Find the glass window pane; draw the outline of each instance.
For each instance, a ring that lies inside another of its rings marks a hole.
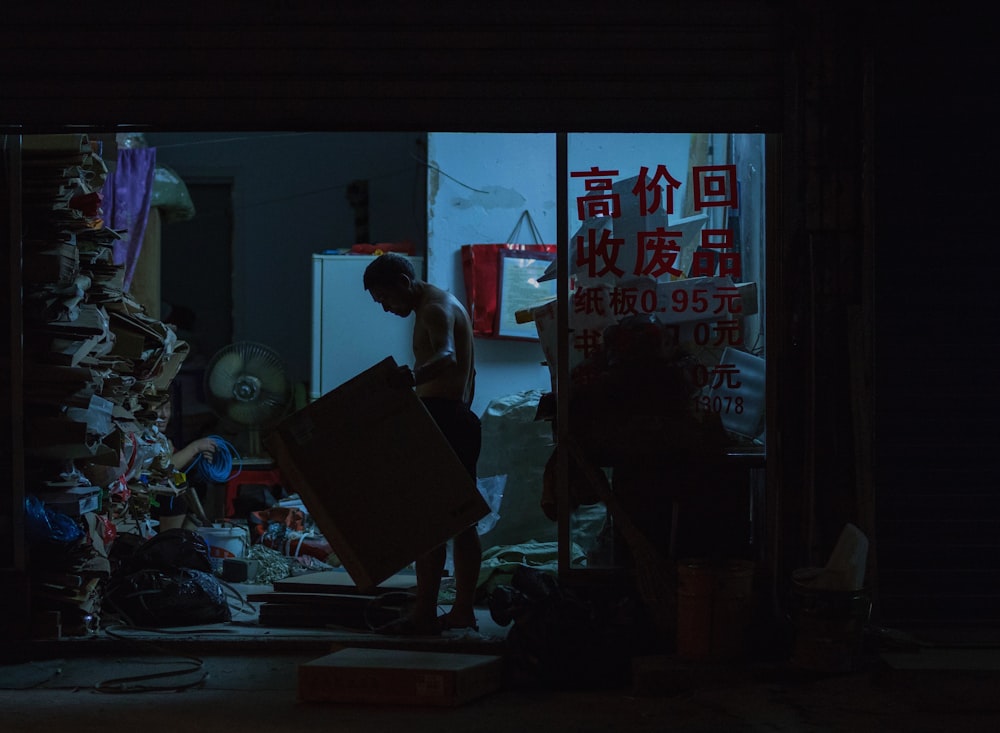
[[[705,543],[683,543],[677,528],[677,497],[746,489],[746,471],[732,470],[740,456],[765,451],[764,423],[766,334],[764,325],[765,201],[764,134],[685,133],[585,133],[567,137],[568,307],[566,330],[569,386],[568,434],[587,466],[570,461],[570,541],[584,550],[588,567],[626,563],[629,554],[614,526],[615,514],[593,495],[609,489],[612,502],[649,537],[665,557],[699,550]],[[717,521],[714,548],[747,541],[747,532]],[[556,318],[555,310],[540,317]]]

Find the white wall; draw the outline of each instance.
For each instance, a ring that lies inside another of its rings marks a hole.
[[[461,265],[461,245],[506,242],[523,211],[528,210],[545,243],[556,243],[556,201],[555,136],[551,134],[430,133],[428,137],[427,280],[450,291],[464,303],[466,297]],[[472,409],[479,415],[496,398],[534,389],[548,391],[551,386],[548,369],[542,365],[543,355],[537,342],[476,338],[477,390]],[[522,225],[520,243],[533,243],[529,228]]]

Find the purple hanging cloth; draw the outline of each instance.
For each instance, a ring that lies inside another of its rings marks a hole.
[[[156,155],[156,148],[123,148],[119,147],[115,169],[108,174],[102,191],[105,227],[116,230],[127,230],[114,245],[114,263],[124,265],[124,289],[128,293],[141,249],[151,201]]]

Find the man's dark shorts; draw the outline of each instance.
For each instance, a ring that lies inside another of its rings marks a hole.
[[[470,475],[475,480],[477,476],[476,467],[481,449],[481,426],[479,418],[461,401],[435,397],[422,398],[423,403]]]

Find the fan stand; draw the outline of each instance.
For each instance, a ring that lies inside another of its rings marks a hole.
[[[270,460],[264,452],[262,443],[261,432],[258,428],[251,426],[248,430],[248,455],[244,458],[251,459],[265,459]]]

